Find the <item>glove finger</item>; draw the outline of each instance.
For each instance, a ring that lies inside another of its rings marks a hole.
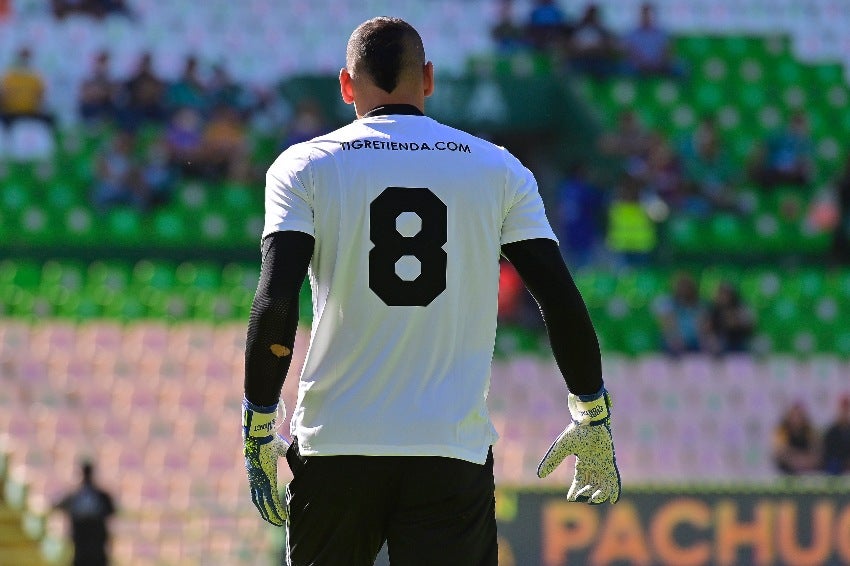
[[[576,486],[575,485],[576,489],[571,488],[569,493],[567,497],[569,501],[583,502],[587,502],[590,498],[590,494],[592,493],[592,485],[584,485],[582,486]]]
[[[287,514],[286,510],[281,503],[279,495],[275,494],[271,494],[271,504],[270,515],[278,522],[274,523],[279,526],[283,525],[287,519]]]
[[[544,478],[557,468],[566,457],[575,453],[573,446],[573,432],[574,428],[572,425],[566,428],[557,439],[552,444],[546,454],[538,465],[537,474],[539,478]]]
[[[615,462],[616,481],[612,482],[610,499],[610,503],[614,504],[618,501],[621,491],[621,478]]]
[[[567,496],[569,500],[575,501],[579,497],[588,497],[593,490],[590,490],[592,483],[592,478],[580,461],[577,461],[574,478]]]
[[[275,502],[273,494],[265,489],[262,489],[262,495],[263,517],[268,523],[278,526],[283,526],[283,521],[275,507]]]
[[[268,517],[264,502],[263,502],[261,493],[259,489],[252,488],[251,492],[252,498],[253,503],[257,509],[262,519],[268,521]]]
[[[602,486],[595,490],[590,497],[588,502],[592,505],[598,505],[603,503],[609,498],[610,492],[610,486]]]
[[[282,525],[286,519],[286,514],[285,509],[281,503],[276,481],[270,481],[268,486],[263,490],[264,494],[265,504],[268,515],[270,517],[269,522],[272,522],[273,524]]]

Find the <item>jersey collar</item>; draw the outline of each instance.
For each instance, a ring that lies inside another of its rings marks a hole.
[[[362,118],[366,118],[387,115],[411,115],[424,116],[424,113],[415,106],[407,104],[387,104],[375,108],[363,115]]]

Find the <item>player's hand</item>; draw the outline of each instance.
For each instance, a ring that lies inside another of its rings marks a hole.
[[[615,458],[610,422],[611,399],[604,387],[596,395],[577,396],[570,393],[568,397],[568,406],[573,420],[554,442],[538,466],[537,474],[541,478],[547,477],[568,455],[576,455],[574,479],[567,495],[568,500],[598,504],[608,501],[615,504],[620,495],[621,481]]]
[[[277,433],[277,413],[278,405],[266,406],[253,405],[247,399],[243,401],[242,418],[245,464],[253,502],[263,519],[276,526],[283,526],[288,517],[286,507],[282,505],[277,483],[278,458],[284,457],[289,445],[287,441]],[[283,411],[282,422],[287,413],[285,407],[281,401],[280,405]]]

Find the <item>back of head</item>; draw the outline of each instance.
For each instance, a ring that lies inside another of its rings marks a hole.
[[[354,80],[364,76],[376,86],[388,93],[392,93],[404,80],[420,78],[425,60],[424,47],[420,35],[410,24],[399,18],[385,17],[376,17],[363,23],[354,30],[347,44],[346,57],[346,67]]]

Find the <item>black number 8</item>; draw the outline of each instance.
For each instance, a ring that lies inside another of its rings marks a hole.
[[[387,187],[370,205],[370,239],[374,246],[369,253],[369,288],[389,306],[427,306],[446,289],[447,253],[441,248],[447,241],[447,206],[428,188]],[[396,271],[396,263],[404,256],[414,256],[420,263],[420,274],[412,280],[403,279]],[[416,213],[422,224],[416,233],[409,235],[400,233],[397,226],[398,217],[405,212]]]

